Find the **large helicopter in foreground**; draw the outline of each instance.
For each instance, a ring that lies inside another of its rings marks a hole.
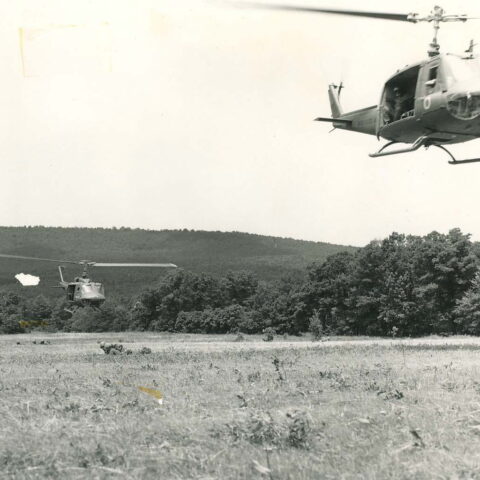
[[[171,263],[100,263],[87,260],[75,261],[65,260],[61,260],[4,254],[0,254],[2,258],[53,262],[61,264],[71,264],[81,265],[83,269],[82,275],[69,282],[64,279],[64,267],[60,264],[58,267],[60,278],[58,288],[65,289],[67,302],[77,305],[87,305],[98,306],[105,301],[105,290],[103,284],[92,280],[88,276],[88,269],[91,267],[133,267],[166,268],[176,268],[177,266]]]
[[[428,50],[428,58],[399,70],[385,82],[379,104],[350,112],[344,112],[338,99],[343,85],[329,85],[328,91],[332,114],[332,118],[320,117],[315,120],[332,123],[335,128],[370,134],[389,141],[370,157],[376,157],[414,151],[422,147],[437,147],[445,151],[450,157],[449,163],[453,165],[476,162],[480,162],[480,158],[457,160],[445,146],[480,138],[480,61],[473,51],[474,47],[473,40],[463,55],[441,53],[437,39],[440,22],[464,22],[475,17],[464,15],[448,15],[437,5],[429,15],[422,17],[417,13],[402,14],[313,8],[278,4],[264,4],[247,2],[235,3],[240,6],[267,9],[346,15],[416,23],[424,22],[432,23],[434,30],[434,36]],[[403,148],[386,149],[390,146],[399,143],[410,144]]]

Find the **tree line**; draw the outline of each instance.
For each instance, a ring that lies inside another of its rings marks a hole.
[[[288,275],[276,281],[262,281],[248,271],[230,272],[221,277],[184,270],[174,271],[134,297],[111,298],[98,308],[84,307],[72,311],[63,299],[54,301],[43,296],[27,298],[5,290],[0,293],[0,332],[17,333],[38,329],[91,332],[132,330],[198,333],[261,333],[267,329],[276,333],[300,334],[310,330],[316,335],[381,335],[416,336],[432,334],[480,334],[480,246],[457,228],[446,234],[435,232],[422,236],[393,233],[386,239],[373,241],[361,249],[330,255],[323,263],[311,263],[302,275]]]

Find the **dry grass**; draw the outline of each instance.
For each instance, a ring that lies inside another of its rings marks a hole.
[[[0,478],[31,479],[39,478],[86,479],[96,478],[171,479],[294,479],[343,478],[347,479],[480,478],[480,340],[462,338],[407,341],[346,341],[312,342],[289,338],[274,342],[262,342],[259,336],[235,342],[235,336],[212,336],[164,335],[123,333],[111,335],[76,334],[0,336]],[[134,351],[133,355],[105,355],[97,344],[100,340],[120,342]],[[163,406],[136,387],[156,388],[164,393]],[[135,354],[144,345],[152,349],[152,355]],[[48,339],[51,344],[39,345],[40,339]]]

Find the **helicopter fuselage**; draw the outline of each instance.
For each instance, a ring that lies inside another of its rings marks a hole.
[[[86,272],[80,277],[75,277],[73,282],[65,281],[63,274],[64,270],[63,266],[59,266],[58,269],[60,277],[59,287],[65,289],[67,301],[79,304],[99,305],[105,301],[105,291],[102,283],[92,281],[87,277]]]
[[[92,304],[99,304],[105,302],[105,291],[102,283],[92,281],[88,278],[81,277],[77,277],[74,282],[61,282],[61,286],[65,289],[68,301]]]

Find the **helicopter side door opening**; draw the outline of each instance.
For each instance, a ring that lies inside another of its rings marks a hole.
[[[67,286],[67,300],[72,302],[74,301],[75,293],[75,285],[73,284],[71,284]]]
[[[415,96],[420,68],[420,64],[403,71],[389,80],[385,85],[381,103],[381,107],[383,114],[383,126],[406,118],[413,117],[415,113]]]

